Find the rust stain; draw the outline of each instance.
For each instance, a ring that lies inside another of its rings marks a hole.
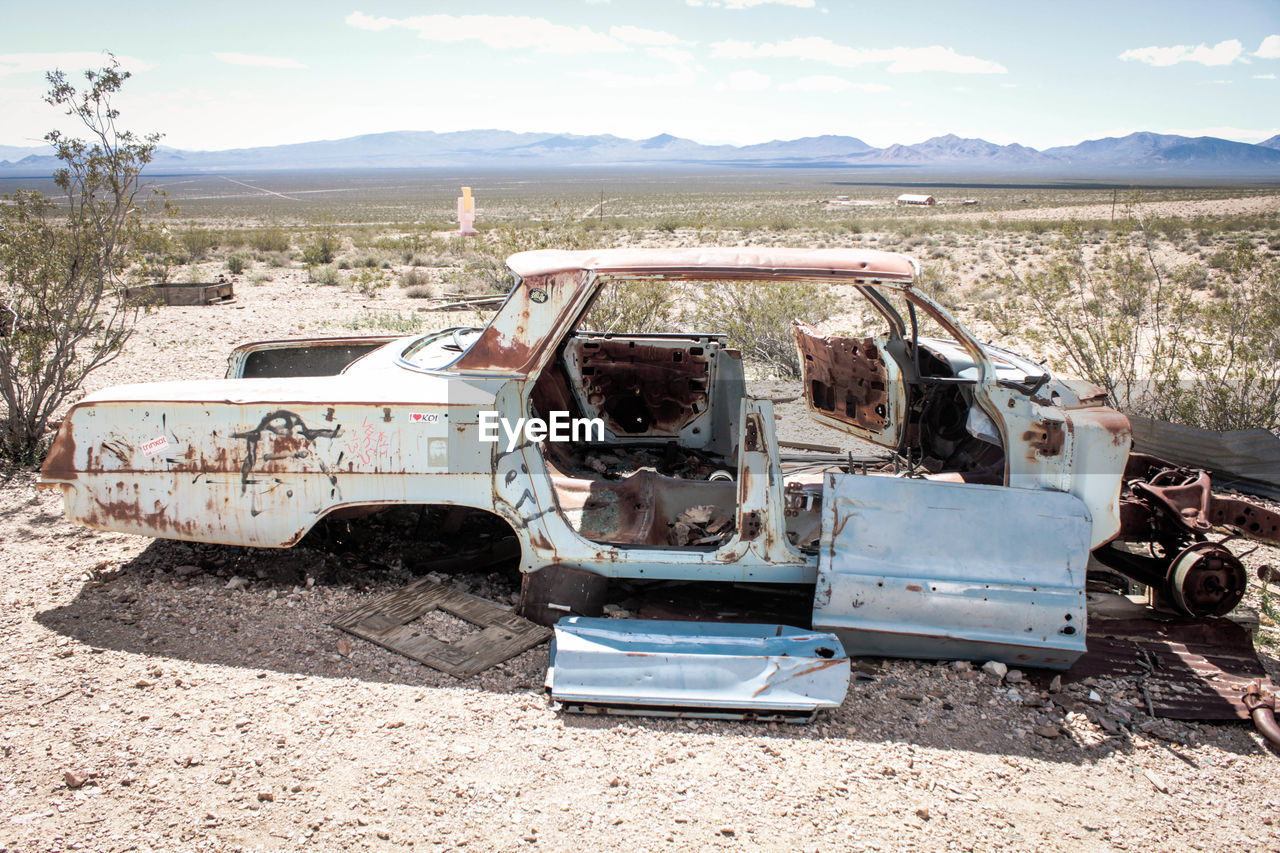
[[[118,530],[122,524],[127,528],[155,531],[157,535],[169,534],[182,538],[189,538],[195,535],[199,528],[194,520],[178,522],[166,515],[166,506],[155,500],[150,512],[143,509],[139,500],[130,501],[126,500],[109,501],[95,500],[99,511],[91,511],[83,520],[85,524],[97,528]]]
[[[1046,457],[1059,455],[1062,451],[1065,443],[1066,429],[1062,421],[1033,421],[1031,427],[1022,434],[1022,439],[1035,453]]]
[[[64,421],[56,435],[53,444],[42,468],[42,477],[49,480],[76,480],[78,476],[74,463],[76,447],[74,435],[74,410]]]
[[[792,328],[804,361],[806,399],[811,408],[851,422],[860,427],[877,433],[887,426],[889,401],[888,376],[883,354],[872,338],[822,336],[812,325],[797,321]]]
[[[584,335],[571,340],[566,349],[565,360],[576,365],[580,373],[587,403],[603,417],[615,433],[637,435],[655,433],[665,435],[676,433],[707,409],[709,400],[710,362],[705,341],[695,339],[654,343],[633,338],[615,338]],[[542,397],[550,396],[557,389],[545,388]]]
[[[795,671],[791,677],[798,677],[803,676],[817,672],[833,666],[837,666],[846,662],[844,658],[833,659],[817,662],[811,666],[802,670]]]

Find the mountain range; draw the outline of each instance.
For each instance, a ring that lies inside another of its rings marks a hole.
[[[475,130],[453,132],[399,131],[276,146],[207,151],[160,147],[149,171],[173,174],[225,171],[390,168],[522,168],[689,166],[742,167],[866,167],[928,170],[931,174],[1029,175],[1112,178],[1143,175],[1186,178],[1280,179],[1280,134],[1256,145],[1222,139],[1141,132],[1039,150],[1015,143],[1004,145],[948,134],[913,144],[876,148],[855,137],[826,135],[740,146],[702,144],[665,133],[637,141],[616,136]],[[47,176],[58,164],[47,148],[0,147],[0,177]]]

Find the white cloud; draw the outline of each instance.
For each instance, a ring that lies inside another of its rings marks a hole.
[[[1010,89],[1017,88],[1017,84],[1013,83],[1001,83],[998,85],[1002,88]]]
[[[919,48],[898,47],[883,49],[864,49],[838,44],[823,37],[806,37],[771,43],[757,43],[729,40],[711,44],[712,56],[723,58],[773,58],[806,59],[844,67],[852,67],[865,64],[886,64],[888,71],[898,73],[931,72],[966,73],[1006,73],[1007,69],[992,61],[959,54],[952,48],[937,45]]]
[[[609,35],[621,41],[642,46],[657,47],[665,47],[689,44],[670,33],[627,25],[610,27]]]
[[[815,0],[723,0],[722,4],[725,9],[744,9],[764,5],[773,4],[798,8],[813,8],[815,5]]]
[[[696,75],[691,67],[679,67],[669,73],[653,75],[627,74],[605,69],[598,69],[587,71],[572,72],[570,76],[580,79],[586,83],[601,86],[608,89],[641,89],[680,88],[687,87],[695,82]]]
[[[765,5],[778,5],[799,8],[813,8],[816,0],[686,0],[686,5],[694,7],[705,7],[723,8],[733,10],[740,10]]]
[[[524,16],[474,15],[458,16],[443,14],[410,17],[401,19],[369,16],[357,11],[346,17],[346,23],[358,29],[377,31],[399,28],[417,32],[419,38],[429,41],[450,42],[478,41],[493,49],[530,49],[537,52],[565,54],[626,51],[630,49],[621,38],[585,27],[577,27],[555,24],[545,19]],[[657,32],[633,28],[615,28],[647,33]]]
[[[228,64],[253,67],[289,69],[308,69],[306,65],[296,60],[290,58],[223,52],[213,52],[213,56],[220,61]]]
[[[740,92],[760,91],[769,88],[773,82],[770,76],[753,70],[742,70],[730,74],[724,83],[717,87]]]
[[[49,52],[47,53],[22,53],[0,54],[0,77],[10,74],[38,72],[39,73],[59,69],[70,73],[82,69],[100,69],[110,61],[105,52]],[[135,57],[117,54],[116,58],[124,70],[132,72],[150,70],[153,65]]]
[[[1253,75],[1253,79],[1273,80],[1277,79],[1277,75],[1273,73],[1263,74]]]
[[[686,66],[693,66],[695,63],[695,57],[690,51],[678,48],[668,47],[654,47],[647,49],[647,53],[652,57],[670,62],[677,65]]]
[[[1219,66],[1231,64],[1243,54],[1243,45],[1239,40],[1231,39],[1222,41],[1211,47],[1201,44],[1194,47],[1183,45],[1164,47],[1155,46],[1126,50],[1118,56],[1122,60],[1135,60],[1157,67],[1165,67],[1184,62],[1194,62],[1209,66]]]
[[[1260,58],[1267,58],[1269,59],[1280,58],[1280,35],[1273,34],[1264,38],[1254,55]]]
[[[856,90],[871,93],[877,93],[890,91],[891,87],[882,84],[854,82],[840,77],[828,75],[814,75],[800,78],[790,83],[784,84],[778,88],[783,90],[796,91],[834,93],[851,90]]]
[[[1250,143],[1257,143],[1276,135],[1279,131],[1275,128],[1261,130],[1240,128],[1232,126],[1213,126],[1209,127],[1175,129],[1167,130],[1162,132],[1195,138],[1205,136]]]

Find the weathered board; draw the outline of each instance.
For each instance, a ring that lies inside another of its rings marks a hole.
[[[213,282],[211,283],[173,283],[146,285],[126,289],[126,295],[128,299],[155,304],[173,305],[203,305],[229,301],[234,298],[233,285],[229,282]]]
[[[551,630],[528,621],[487,600],[450,589],[428,579],[422,579],[402,589],[373,599],[336,617],[331,625],[462,680],[497,665],[550,638]],[[410,624],[435,610],[443,611],[475,625],[481,629],[455,642],[448,642]]]

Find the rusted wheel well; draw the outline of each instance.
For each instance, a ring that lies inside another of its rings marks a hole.
[[[408,566],[429,570],[433,562],[453,570],[480,569],[487,566],[516,568],[520,565],[524,546],[512,522],[492,510],[462,505],[431,503],[398,503],[338,506],[321,515],[295,542],[307,539],[318,545],[356,552],[381,551],[400,558]]]

